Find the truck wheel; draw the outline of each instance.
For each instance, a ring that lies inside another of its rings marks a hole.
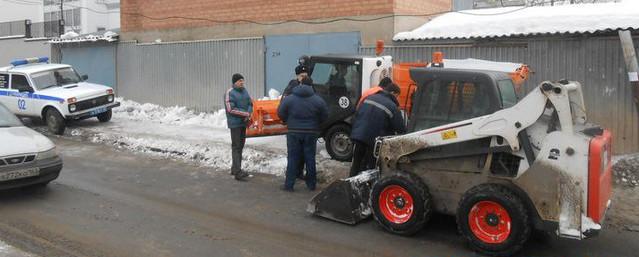
[[[353,148],[352,143],[350,139],[351,127],[345,124],[337,124],[328,129],[325,135],[326,149],[328,153],[333,159],[344,162],[352,161],[353,152]]]
[[[112,110],[108,110],[108,111],[97,115],[98,120],[101,122],[107,122],[111,120],[112,116]]]
[[[522,201],[517,195],[507,188],[503,186],[492,184],[485,184],[473,188],[464,194],[460,202],[457,212],[456,218],[459,232],[465,237],[471,247],[480,253],[492,256],[509,256],[520,250],[529,238],[531,233],[531,226],[528,213]]]
[[[374,217],[378,224],[386,230],[392,233],[406,236],[414,234],[420,231],[429,219],[432,213],[432,200],[426,186],[420,179],[410,173],[402,172],[397,173],[383,178],[374,184],[371,194],[371,205]]]
[[[45,118],[47,126],[50,132],[58,135],[62,135],[63,134],[66,127],[66,121],[63,117],[56,109],[50,108],[46,111],[45,116]]]

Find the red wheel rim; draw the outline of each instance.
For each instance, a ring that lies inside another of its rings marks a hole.
[[[470,228],[474,235],[484,243],[493,244],[503,243],[509,236],[511,232],[511,219],[508,211],[499,204],[492,201],[480,201],[471,208],[468,219]]]
[[[402,224],[408,221],[412,217],[414,205],[413,203],[413,199],[409,192],[400,186],[395,185],[391,185],[384,188],[380,195],[379,200],[379,208],[386,220],[396,224]]]

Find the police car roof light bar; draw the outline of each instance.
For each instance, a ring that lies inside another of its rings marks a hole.
[[[9,63],[13,66],[17,66],[29,64],[34,63],[48,63],[49,59],[48,57],[35,57],[33,58],[29,58],[13,60],[13,61]]]

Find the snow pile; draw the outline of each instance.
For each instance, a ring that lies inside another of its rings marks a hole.
[[[270,100],[274,100],[279,99],[279,98],[281,95],[281,93],[277,90],[271,88],[268,92],[268,93]]]
[[[76,38],[80,35],[75,32],[71,31],[70,31],[60,36],[60,39],[65,39],[63,40]]]
[[[66,33],[58,38],[54,38],[49,41],[49,43],[54,44],[66,43],[89,42],[95,42],[100,41],[113,42],[118,41],[119,34],[111,31],[106,32],[101,35],[98,34],[80,35],[72,31]]]
[[[195,125],[200,126],[218,128],[226,128],[226,117],[225,110],[221,109],[213,113],[197,113],[182,106],[166,107],[148,103],[141,104],[134,101],[119,98],[116,100],[121,103],[121,107],[113,109],[114,115],[131,120],[142,121],[154,121],[162,123],[183,126]]]
[[[626,186],[635,187],[639,185],[639,154],[634,154],[618,157],[618,159],[612,168],[613,170],[614,179],[616,184]]]
[[[199,166],[211,168],[210,174],[217,172],[229,172],[231,165],[231,143],[229,131],[226,127],[226,118],[224,109],[211,113],[197,113],[180,106],[166,107],[148,103],[142,104],[129,100],[118,98],[121,106],[113,109],[113,117],[110,123],[100,123],[94,119],[87,121],[79,122],[75,128],[68,130],[65,136],[75,137],[84,140],[108,145],[128,151],[159,157],[185,161]],[[286,169],[286,144],[285,135],[264,137],[248,138],[244,149],[242,167],[246,172],[272,174],[278,176],[283,176]],[[328,182],[347,176],[349,164],[331,160],[324,148],[323,144],[318,143],[317,168],[319,182]],[[39,131],[48,135],[47,127],[40,127]]]
[[[639,28],[639,1],[627,1],[619,3],[577,4],[573,5],[528,7],[512,7],[481,9],[447,13],[433,19],[415,30],[396,34],[393,39],[394,41],[454,38],[476,38],[542,34],[551,33],[589,33],[600,31],[634,28]]]
[[[177,139],[168,139],[148,137],[128,136],[124,136],[119,134],[105,133],[98,133],[91,138],[91,142],[109,144],[122,149],[126,149],[135,152],[148,154],[159,157],[177,159],[190,162],[194,162],[201,166],[211,167],[215,170],[230,170],[232,157],[229,145],[221,142],[206,142],[199,144]],[[245,146],[243,154],[242,170],[249,172],[279,175],[283,175],[287,164],[285,155],[270,153],[272,152],[259,151]]]

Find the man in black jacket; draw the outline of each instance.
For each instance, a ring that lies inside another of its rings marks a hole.
[[[320,133],[320,124],[324,122],[328,117],[328,107],[322,98],[315,94],[310,85],[312,83],[309,77],[305,77],[300,85],[294,88],[291,95],[282,100],[278,109],[278,116],[288,125],[287,140],[287,169],[285,182],[281,189],[287,191],[293,191],[296,175],[300,173],[299,161],[303,158],[307,170],[306,183],[309,190],[315,190],[316,184],[316,164],[315,160],[317,139]]]
[[[292,79],[288,84],[284,91],[283,90],[282,96],[285,97],[291,95],[292,93],[293,88],[294,88],[301,84],[301,82],[304,77],[308,77],[308,67],[302,64],[299,64],[295,69],[296,79]],[[312,86],[312,82],[311,84],[308,86]]]
[[[353,159],[350,172],[350,176],[356,176],[360,172],[375,167],[375,159],[373,155],[374,145],[376,137],[398,134],[402,134],[406,132],[406,128],[404,119],[398,107],[397,97],[400,93],[400,89],[396,84],[392,83],[381,91],[366,98],[355,114],[351,136],[354,147]]]

